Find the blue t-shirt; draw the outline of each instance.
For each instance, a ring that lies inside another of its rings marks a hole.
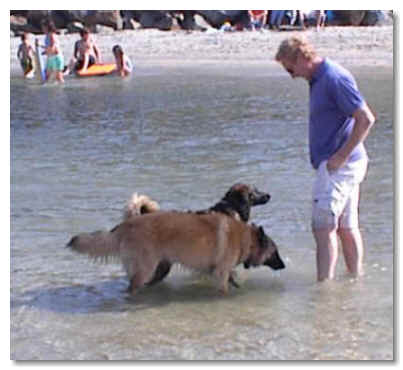
[[[354,77],[345,69],[336,63],[326,58],[319,66],[314,73],[310,82],[310,102],[309,135],[310,159],[313,167],[317,169],[322,161],[327,160],[344,145],[352,131],[355,121],[352,115],[358,108],[362,107],[365,101],[359,91]],[[363,144],[359,143],[350,155],[349,161],[354,161],[366,157],[366,152]]]

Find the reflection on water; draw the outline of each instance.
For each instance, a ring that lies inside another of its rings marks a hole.
[[[307,152],[307,85],[302,81],[293,81],[280,72],[263,65],[244,66],[233,64],[229,69],[224,66],[139,68],[136,76],[124,81],[115,78],[69,79],[64,86],[43,86],[14,77],[11,81],[11,359],[18,359],[274,359],[393,359],[393,149],[394,135],[392,117],[393,88],[391,71],[355,70],[361,88],[378,115],[378,121],[367,141],[371,162],[367,179],[363,185],[361,220],[366,246],[365,277],[357,282],[346,276],[343,261],[339,261],[336,282],[321,284],[315,282],[315,251],[310,229],[310,190],[312,175]],[[120,221],[123,206],[134,190],[157,200],[164,209],[202,209],[218,201],[232,184],[239,181],[251,183],[273,195],[270,204],[253,208],[252,221],[262,225],[278,244],[287,268],[278,274],[264,267],[249,271],[239,267],[242,289],[232,289],[227,298],[219,295],[212,280],[194,273],[175,269],[163,283],[142,291],[134,298],[126,295],[127,282],[120,266],[93,264],[63,248],[71,236],[79,232],[111,227]]]

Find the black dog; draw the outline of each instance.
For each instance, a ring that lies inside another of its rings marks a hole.
[[[239,183],[232,186],[222,199],[212,207],[205,210],[196,211],[197,214],[204,214],[212,212],[218,212],[226,214],[232,217],[240,219],[244,222],[248,222],[250,217],[250,211],[252,206],[261,205],[266,204],[270,199],[270,195],[267,193],[261,192],[255,187],[240,183]]]

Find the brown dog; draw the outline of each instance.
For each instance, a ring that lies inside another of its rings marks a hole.
[[[106,258],[111,257],[120,258],[128,275],[130,282],[130,290],[133,294],[152,278],[158,265],[162,261],[167,261],[171,264],[178,263],[190,268],[211,273],[219,279],[220,292],[226,293],[228,289],[228,284],[232,279],[231,270],[241,263],[245,263],[249,266],[257,266],[265,264],[278,252],[274,243],[264,232],[263,228],[246,224],[226,215],[219,213],[197,215],[193,213],[171,212],[157,212],[137,217],[133,217],[125,221],[116,227],[113,232],[98,231],[93,233],[80,234],[72,238],[67,246],[76,252],[86,254],[94,258]]]
[[[256,187],[242,183],[236,183],[228,190],[222,199],[213,206],[207,209],[196,211],[194,213],[201,215],[216,212],[222,213],[234,218],[245,222],[249,221],[251,210],[253,206],[266,204],[270,199],[270,194],[260,191]],[[147,213],[154,212],[155,204],[152,200],[143,196],[140,198],[134,196],[126,208],[137,210],[132,214]],[[168,274],[171,268],[171,263],[166,260],[162,260],[158,266],[152,279],[146,284],[153,285],[163,280]],[[275,263],[269,266],[275,269],[280,269],[285,267],[280,258],[278,258]],[[231,278],[231,283],[235,284],[234,280]],[[138,210],[143,210],[143,212],[139,212]]]

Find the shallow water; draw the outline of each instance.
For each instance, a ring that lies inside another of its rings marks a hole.
[[[365,276],[357,281],[346,275],[342,256],[338,264],[336,282],[316,284],[315,248],[310,229],[310,191],[313,172],[308,161],[307,128],[308,86],[302,81],[293,81],[281,71],[259,63],[204,64],[200,65],[138,66],[134,77],[123,81],[117,78],[69,79],[64,86],[41,86],[35,81],[24,81],[16,75],[11,76],[11,358],[15,360],[238,360],[343,360],[366,359],[381,360],[393,358],[393,247],[393,166],[394,162],[393,79],[392,70],[363,68],[353,71],[365,96],[378,115],[378,121],[366,143],[371,160],[368,176],[362,187],[361,224],[366,245]],[[213,281],[197,274],[177,269],[161,284],[145,289],[132,299],[126,295],[127,281],[120,265],[94,264],[64,248],[71,236],[80,232],[112,227],[120,221],[123,205],[134,191],[152,196],[165,209],[201,209],[216,203],[233,183],[240,181],[253,184],[272,195],[271,203],[253,209],[252,221],[262,225],[278,244],[287,268],[278,274],[264,267],[253,270],[238,269],[242,286],[223,297],[217,292]]]

